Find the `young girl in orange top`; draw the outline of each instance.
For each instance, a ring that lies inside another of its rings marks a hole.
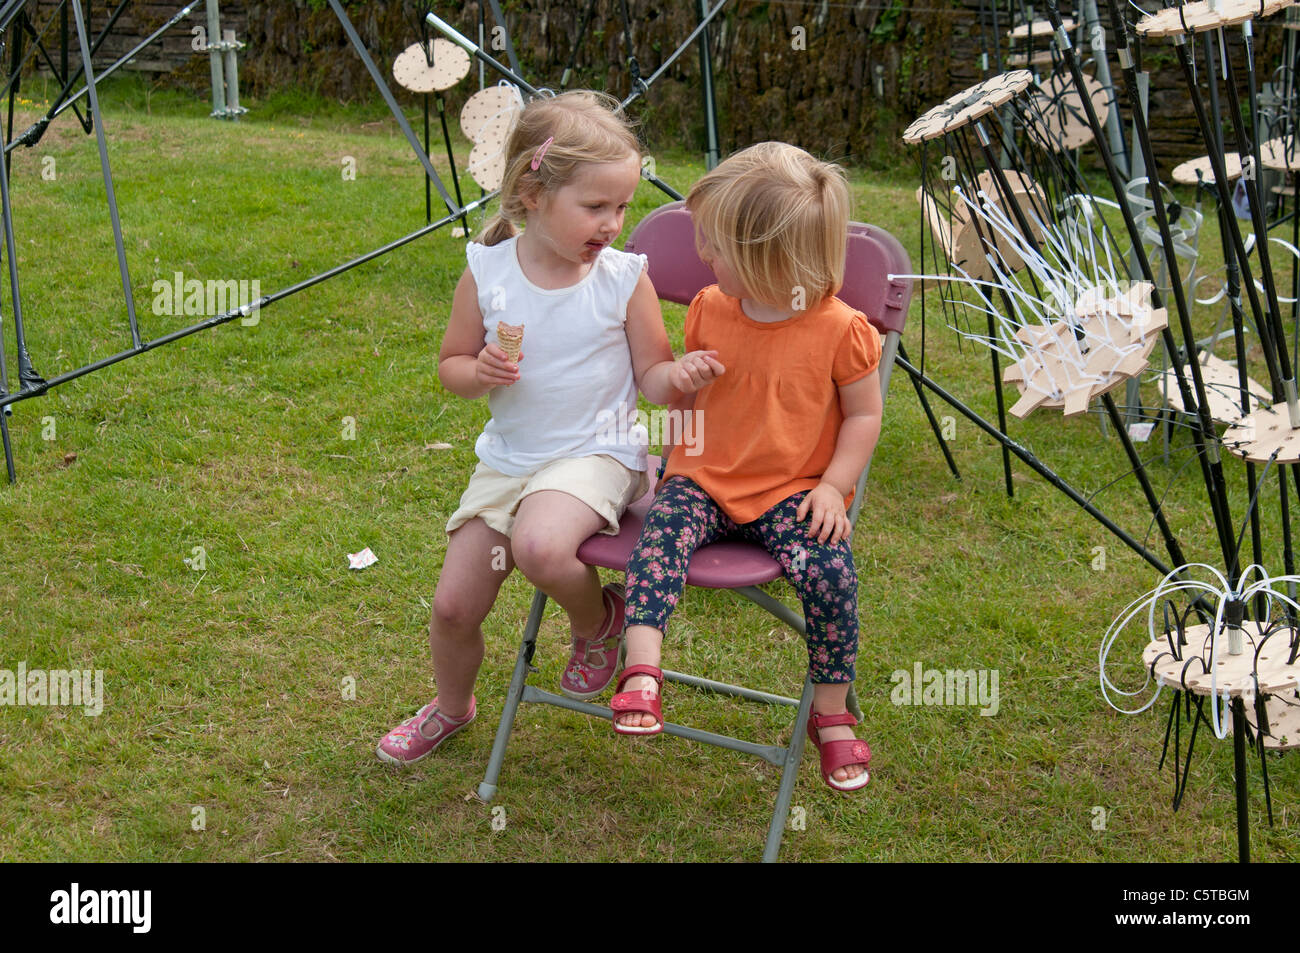
[[[882,409],[878,371],[880,339],[866,318],[833,296],[843,283],[850,199],[842,170],[790,145],[764,142],[728,159],[694,185],[686,201],[696,224],[701,256],[719,280],[693,300],[686,319],[687,360],[700,453],[688,457],[679,445],[668,458],[663,483],[626,571],[626,667],[613,703],[615,731],[632,735],[662,732],[660,652],[664,629],[683,589],[687,566],[695,549],[727,535],[763,544],[798,591],[805,611],[810,672],[815,691],[809,734],[821,753],[822,776],[831,787],[848,792],[868,783],[869,748],[852,734],[855,719],[845,709],[858,644],[857,585],[846,508],[878,438]]]

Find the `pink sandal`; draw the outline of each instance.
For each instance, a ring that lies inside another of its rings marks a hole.
[[[440,712],[437,697],[410,719],[395,728],[381,739],[376,749],[377,756],[382,760],[391,764],[404,766],[417,762],[435,751],[444,742],[472,722],[476,716],[476,701],[472,695],[469,711],[463,718],[455,719]]]
[[[662,732],[664,728],[661,697],[664,676],[662,670],[654,666],[641,664],[629,666],[623,670],[616,687],[616,691],[622,688],[628,679],[639,675],[653,677],[659,686],[659,693],[651,697],[646,690],[624,692],[616,693],[611,702],[615,732],[620,734],[639,735],[654,735]],[[621,714],[640,713],[653,715],[658,723],[650,728],[639,726],[633,727],[620,724],[618,718]]]
[[[818,729],[842,725],[857,726],[857,719],[847,712],[830,715],[822,715],[812,712],[806,726],[810,739],[819,752],[821,773],[826,784],[837,791],[848,792],[860,789],[869,782],[869,773],[866,769],[869,764],[871,754],[869,746],[859,739],[844,739],[824,742],[820,740]],[[861,775],[841,782],[833,778],[833,771],[859,763],[865,768]]]
[[[606,614],[596,635],[589,639],[573,638],[570,657],[560,683],[561,693],[576,700],[587,701],[601,694],[612,681],[622,660],[625,604],[623,585],[615,583],[603,587],[602,596]]]

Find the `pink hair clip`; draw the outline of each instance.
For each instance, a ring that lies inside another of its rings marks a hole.
[[[552,136],[546,139],[537,150],[530,164],[531,171],[538,171],[546,153],[549,147],[554,141],[554,137]]]

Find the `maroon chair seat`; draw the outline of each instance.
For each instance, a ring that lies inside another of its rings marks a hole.
[[[759,545],[742,541],[721,541],[699,548],[693,555],[688,568],[687,585],[715,589],[729,589],[760,585],[783,577],[782,566]],[[586,540],[578,549],[578,557],[586,564],[623,572],[643,527],[644,517],[653,501],[655,493],[651,490],[629,506],[620,522],[620,532],[616,535],[596,534]],[[650,473],[654,473],[659,463],[659,457],[650,456]]]

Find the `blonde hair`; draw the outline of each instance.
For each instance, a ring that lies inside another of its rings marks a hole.
[[[573,178],[583,164],[613,162],[641,156],[640,145],[630,121],[618,109],[619,101],[605,94],[589,91],[571,91],[552,97],[535,99],[522,110],[506,145],[506,167],[500,193],[500,210],[487,224],[477,240],[484,245],[494,245],[515,235],[526,218],[525,195],[557,191]],[[531,166],[538,150],[548,138],[553,138],[535,171]]]
[[[821,162],[803,150],[785,143],[767,142],[750,147],[728,158],[692,186],[686,201],[696,226],[698,242],[701,237],[713,247],[752,299],[780,308],[802,299],[804,310],[835,294],[843,284],[851,199],[843,170],[833,163]]]

